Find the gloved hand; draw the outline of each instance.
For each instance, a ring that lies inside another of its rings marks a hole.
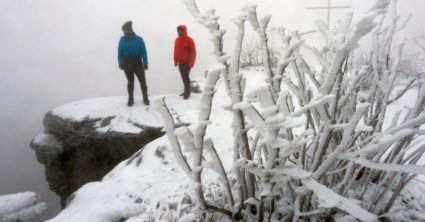
[[[119,65],[119,67],[122,71],[124,69],[122,65]]]
[[[148,66],[146,65],[144,65],[144,69],[145,71],[148,70]]]

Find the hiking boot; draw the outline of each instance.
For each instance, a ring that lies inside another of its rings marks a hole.
[[[131,97],[129,97],[127,105],[130,107],[133,105],[134,101],[135,100]]]
[[[183,97],[185,100],[189,98],[190,94],[190,92],[188,93],[184,93]]]
[[[147,99],[143,99],[144,104],[146,105],[150,105],[150,103],[149,99],[145,98]]]
[[[184,96],[185,94],[185,92],[181,92],[183,93],[179,94],[179,96]]]

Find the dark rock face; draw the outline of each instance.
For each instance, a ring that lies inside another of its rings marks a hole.
[[[66,199],[75,191],[86,183],[99,180],[119,163],[128,158],[146,144],[163,135],[160,128],[146,127],[134,124],[144,130],[140,134],[136,134],[113,132],[100,133],[96,131],[96,125],[105,126],[110,124],[113,116],[102,119],[88,119],[78,122],[56,116],[49,112],[45,116],[43,121],[45,129],[45,134],[52,140],[56,140],[56,146],[51,143],[41,143],[32,141],[31,146],[36,152],[37,160],[45,166],[46,172],[46,178],[49,184],[51,190],[58,194],[61,198],[62,205],[64,208]]]

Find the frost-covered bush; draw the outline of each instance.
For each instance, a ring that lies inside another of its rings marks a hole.
[[[262,63],[261,49],[261,45],[259,43],[254,41],[248,42],[245,41],[242,46],[242,49],[240,57],[240,65],[242,68],[252,66],[260,66]],[[280,54],[276,46],[269,44],[270,54],[271,63],[272,67],[276,67],[277,66]]]
[[[214,9],[201,14],[194,0],[185,0],[187,8],[197,21],[208,29],[212,37],[217,63],[209,70],[201,101],[199,121],[190,128],[176,128],[164,101],[159,100],[156,104],[166,123],[166,130],[176,158],[185,173],[193,179],[197,196],[201,207],[226,214],[236,220],[320,221],[334,217],[354,217],[363,221],[376,221],[381,217],[391,217],[390,210],[403,188],[418,174],[425,174],[425,167],[416,164],[425,151],[421,138],[425,132],[420,128],[425,122],[424,104],[425,100],[425,89],[418,79],[413,77],[403,85],[397,84],[403,58],[403,44],[397,45],[394,41],[394,35],[401,28],[395,5],[389,13],[390,0],[379,0],[356,24],[352,24],[353,14],[347,15],[336,29],[330,30],[321,22],[316,23],[327,43],[323,49],[318,49],[301,39],[297,32],[287,33],[283,28],[278,31],[285,49],[281,54],[277,68],[272,68],[267,32],[270,15],[258,20],[255,6],[249,6],[244,9],[246,13],[234,20],[238,30],[235,50],[231,58],[223,50],[223,36],[226,32],[220,28]],[[234,138],[233,148],[234,160],[232,172],[225,170],[210,138],[206,138],[205,130],[208,126],[215,84],[221,75],[232,103]],[[264,72],[267,76],[267,87],[261,88],[249,95],[244,95],[245,79],[239,72],[241,50],[246,20],[259,35]],[[206,202],[202,181],[202,169],[207,165],[220,174],[227,197],[211,203]],[[409,90],[417,90],[417,100],[414,107],[406,113],[397,112],[394,116],[388,116],[388,108]],[[359,40],[366,35],[372,36],[372,47],[366,60],[354,56]],[[321,67],[313,67],[300,52],[300,47],[305,47],[315,55]],[[204,157],[208,154],[214,163],[203,164]]]
[[[252,42],[248,43],[245,43],[242,48],[240,60],[241,62],[241,67],[252,66],[256,66],[261,65],[261,56],[259,53],[260,49],[260,45],[256,42]]]

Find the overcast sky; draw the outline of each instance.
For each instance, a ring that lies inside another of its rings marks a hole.
[[[42,168],[35,161],[34,153],[28,148],[28,144],[34,135],[42,129],[42,118],[45,112],[59,105],[83,99],[108,96],[126,95],[126,80],[122,71],[118,69],[117,58],[118,41],[122,34],[121,27],[124,22],[132,19],[135,32],[144,38],[147,46],[149,61],[149,69],[147,73],[148,90],[150,95],[181,92],[183,88],[177,69],[173,65],[173,47],[176,36],[176,27],[181,24],[187,25],[189,34],[196,41],[198,54],[197,62],[190,76],[202,76],[204,72],[213,61],[212,48],[207,31],[193,20],[186,10],[181,0],[0,0],[0,7],[0,194],[28,189],[43,183]],[[234,26],[229,20],[237,16],[244,5],[251,2],[257,3],[260,17],[267,14],[272,15],[271,25],[282,25],[291,30],[309,31],[315,28],[314,21],[318,19],[326,20],[326,11],[306,10],[307,6],[321,6],[326,4],[327,0],[198,0],[201,11],[216,7],[222,26],[229,31],[225,37],[226,50],[233,40]],[[403,34],[407,38],[424,31],[424,16],[425,0],[403,0],[398,3],[399,12],[406,17],[409,12],[414,16]],[[341,9],[333,11],[331,15],[331,24],[348,12],[355,11],[355,20],[368,10],[374,1],[366,0],[333,0],[334,5],[351,5],[353,9]],[[140,95],[140,88],[136,83],[135,94]],[[251,38],[255,35],[252,30],[246,36]],[[319,37],[314,33],[309,39],[313,40]],[[39,188],[32,189],[44,193]],[[24,178],[31,182],[23,183]]]
[[[125,94],[125,79],[122,71],[117,68],[116,55],[117,42],[121,35],[121,25],[128,20],[133,20],[135,32],[143,37],[147,45],[150,69],[147,74],[150,95],[167,92],[174,92],[181,89],[177,71],[173,66],[172,57],[174,40],[176,36],[175,27],[180,24],[188,24],[189,34],[195,39],[199,53],[197,65],[191,74],[203,73],[212,61],[211,45],[208,41],[208,34],[203,27],[193,21],[192,17],[187,13],[181,0],[83,0],[36,0],[2,0],[0,12],[1,71],[3,78],[1,90],[24,96],[18,100],[10,101],[9,94],[2,93],[1,105],[14,105],[28,99],[28,91],[33,98],[62,97],[79,99],[88,97],[107,96]],[[233,24],[227,21],[239,15],[239,9],[249,2],[257,2],[260,16],[267,14],[273,15],[271,25],[282,25],[291,30],[307,31],[315,28],[313,20],[326,18],[326,11],[305,10],[307,6],[326,5],[327,0],[259,0],[255,1],[241,0],[199,0],[199,6],[203,11],[212,7],[217,8],[217,14],[223,16],[220,20],[225,28],[229,31],[226,37],[226,46],[231,45]],[[407,0],[399,2],[400,11],[406,14],[410,11],[415,14],[407,33],[424,32],[423,18],[419,13],[425,6],[425,0]],[[350,11],[356,11],[355,19],[365,12],[373,2],[369,0],[333,0],[335,5],[351,5],[353,9],[337,9],[331,15],[333,25],[335,19]],[[255,35],[252,31],[247,37]],[[30,103],[37,101],[33,99],[29,99]],[[57,101],[59,106],[63,101]]]

